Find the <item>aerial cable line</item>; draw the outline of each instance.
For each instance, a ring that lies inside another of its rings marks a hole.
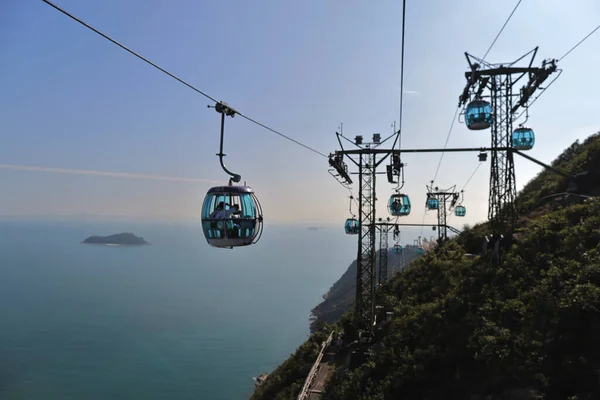
[[[557,60],[560,61],[563,59],[580,45],[586,40],[593,34],[598,30],[600,29],[600,25],[599,25],[586,36],[574,46],[569,50],[561,57]]]
[[[457,107],[454,114],[448,133],[446,139],[444,146],[444,151],[446,148],[452,131],[457,118],[457,115],[460,109],[461,108]],[[432,181],[431,180],[433,186],[439,172],[441,165],[445,152],[442,152],[440,157],[434,177]],[[426,216],[427,210],[426,206],[423,214],[422,223],[423,224],[424,224]],[[422,225],[421,235],[422,237],[424,228]]]
[[[519,0],[518,2],[510,14],[493,41],[484,55],[482,59],[482,60],[486,60],[485,59],[495,44],[498,39],[510,20],[522,1],[523,0]]]
[[[421,226],[422,224],[421,228],[421,232],[420,236],[423,236],[424,226],[425,219],[427,210],[426,208],[423,215]]]
[[[569,54],[579,46],[593,34],[600,29],[600,25],[599,25],[575,45],[561,57],[556,61],[561,61]],[[562,73],[562,70],[559,70],[559,74],[549,83],[545,87],[541,88],[541,92],[530,102],[528,107],[532,106],[540,97],[543,93],[546,90],[559,78]],[[518,118],[524,113],[522,113],[516,118]]]
[[[398,130],[399,140],[399,149],[401,149],[402,129],[403,108],[403,104],[404,70],[405,38],[406,4],[406,0],[403,0],[402,23],[402,28],[401,51],[401,66],[400,89],[399,117],[399,126]]]
[[[116,45],[164,73],[174,79],[191,89],[216,103],[221,103],[218,100],[190,84],[144,57],[120,43],[78,18],[48,0],[41,0],[60,12],[74,20],[89,29]],[[257,125],[299,145],[323,157],[327,158],[327,155],[312,148],[284,134],[261,123],[237,111],[236,114]]]
[[[354,196],[352,191],[348,186],[347,190],[348,189],[350,196],[351,201],[354,202],[354,203],[356,207],[360,207],[358,202]]]
[[[453,129],[453,127],[457,118],[457,114],[460,109],[461,108],[457,107],[454,114],[446,139],[444,146],[444,149],[446,149],[447,145]],[[432,181],[432,185],[438,175],[445,152],[442,152],[434,177]]]
[[[41,0],[44,2],[89,29],[116,45],[149,64],[164,73],[200,94],[206,97],[216,103],[219,102],[214,98],[206,93],[200,90],[171,73],[154,63],[120,43],[103,33],[61,8],[47,0]]]
[[[356,206],[360,206],[359,205],[355,197],[354,196],[352,191],[351,188],[348,187],[348,190],[350,195]]]
[[[482,164],[480,161],[477,166],[474,170],[473,172],[466,182],[461,190],[462,192],[470,182],[479,168]]]
[[[600,25],[599,25],[594,29],[571,48],[561,57],[556,61],[560,61],[562,60],[596,32],[596,31],[600,30]],[[487,55],[502,32],[516,10],[520,4],[522,0],[519,0],[517,4],[511,13],[503,26],[498,33],[496,37],[486,52],[483,58],[484,60]],[[480,162],[464,185],[462,191],[468,185],[481,165]],[[545,90],[559,77],[557,77],[551,82],[542,90]],[[530,105],[534,103],[539,97],[538,95],[530,104]],[[426,209],[423,215],[423,224],[425,220]],[[444,153],[443,152],[440,160],[440,164],[442,158]],[[435,175],[437,178],[437,170]],[[438,165],[438,171],[439,169],[439,163]],[[423,233],[423,226],[422,231]],[[454,124],[454,118],[453,121]]]
[[[493,47],[505,28],[519,6],[522,1],[523,0],[519,0],[516,5],[499,31],[489,47],[481,60],[485,60],[485,59]],[[456,120],[456,117],[459,109],[457,108],[451,124],[450,129],[447,136],[445,145],[444,146],[444,150],[446,147],[449,139],[452,132],[453,127]],[[442,152],[432,183],[432,185],[437,177],[445,152]]]
[[[296,144],[305,148],[323,157],[328,158],[327,155],[317,150],[298,141],[282,133],[263,124],[243,114],[236,111],[237,114],[243,118],[249,121],[286,139],[291,141]]]
[[[523,0],[519,0],[516,5],[499,31],[489,47],[481,60],[485,60],[485,59],[493,47],[505,28],[519,6],[522,1]],[[453,117],[447,137],[445,142],[444,149],[446,148],[454,126],[457,116],[458,112],[460,108],[457,108]],[[442,152],[438,164],[434,177],[432,181],[432,185],[433,185],[438,175],[445,152]],[[423,223],[424,223],[427,209],[425,210],[423,216]],[[422,229],[423,232],[423,226]]]
[[[561,61],[569,54],[595,33],[597,31],[600,29],[600,25],[599,25],[570,49],[561,57],[556,61]],[[520,0],[515,7],[502,28],[499,32],[494,41],[482,59],[486,59],[485,58],[493,46],[499,36],[518,7],[522,0]],[[481,165],[479,162],[477,166],[471,175],[463,186],[463,191],[470,182]],[[552,84],[558,77],[557,76],[546,88]],[[534,101],[537,100],[537,96]]]

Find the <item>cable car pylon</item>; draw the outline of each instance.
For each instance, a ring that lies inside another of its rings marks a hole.
[[[390,222],[390,218],[388,217],[385,223],[382,218],[377,219],[380,221],[376,224],[376,228],[379,233],[380,242],[379,249],[379,264],[378,285],[381,286],[385,285],[387,282],[389,277],[388,264],[388,233],[395,227],[394,223]]]
[[[433,180],[430,185],[426,185],[427,189],[427,194],[426,207],[430,210],[437,210],[437,220],[438,240],[440,243],[447,240],[447,232],[448,228],[447,223],[447,215],[448,211],[453,210],[460,196],[460,193],[455,191],[456,184],[448,189],[441,190],[437,187],[433,187]]]
[[[513,123],[526,113],[532,97],[550,75],[558,70],[555,59],[543,61],[541,67],[532,67],[538,48],[537,47],[515,61],[506,63],[490,63],[466,53],[469,70],[465,75],[467,82],[459,99],[459,107],[463,106],[464,121],[469,129],[476,131],[491,128],[491,148],[498,150],[491,152],[488,218],[495,238],[503,235],[510,238],[518,216],[514,203],[516,196],[515,173],[513,155],[513,150],[527,150],[532,148],[534,141],[533,130],[522,126],[513,132]],[[513,93],[514,86],[524,77],[528,78],[518,93]],[[523,66],[515,66],[522,61],[527,64]]]
[[[344,158],[348,158],[356,167],[359,181],[358,200],[358,220],[359,228],[357,256],[357,266],[355,310],[355,320],[358,330],[364,332],[367,336],[371,336],[375,318],[374,304],[376,284],[376,249],[375,245],[376,233],[376,183],[377,169],[388,157],[392,156],[392,168],[388,168],[388,180],[400,174],[399,167],[400,151],[394,149],[399,137],[399,132],[395,132],[382,141],[379,133],[373,134],[372,142],[363,143],[363,135],[356,135],[354,142],[337,132],[335,132],[341,149],[330,155],[329,164],[336,172],[335,176],[348,186],[352,183]],[[342,143],[342,138],[353,144],[357,148],[352,150],[345,150]],[[384,143],[395,136],[394,144],[388,149],[378,148]],[[393,164],[396,159],[399,164]]]

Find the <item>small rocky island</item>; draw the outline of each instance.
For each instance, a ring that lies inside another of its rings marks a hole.
[[[82,243],[85,244],[99,244],[117,246],[132,246],[147,245],[151,243],[145,241],[143,237],[138,237],[132,233],[120,233],[108,236],[91,236],[85,239]]]

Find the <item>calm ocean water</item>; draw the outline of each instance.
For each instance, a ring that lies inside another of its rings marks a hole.
[[[209,248],[198,225],[187,223],[108,223],[8,221],[0,221],[0,399],[37,399],[247,399],[253,390],[252,377],[275,368],[304,341],[308,333],[308,316],[323,294],[355,258],[356,237],[347,237],[341,228],[323,228],[317,231],[279,226],[267,226],[259,244],[244,249],[224,250]],[[114,247],[81,245],[81,240],[90,235],[105,235],[127,231],[142,236],[153,244],[145,247]]]

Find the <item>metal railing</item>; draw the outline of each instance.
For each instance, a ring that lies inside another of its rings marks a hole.
[[[318,356],[315,362],[311,368],[305,381],[305,383],[300,393],[297,398],[297,400],[306,400],[309,394],[309,390],[312,384],[318,370],[319,365],[321,361],[325,350],[329,345],[331,343],[334,331],[331,333],[326,341],[322,343],[322,346]]]

